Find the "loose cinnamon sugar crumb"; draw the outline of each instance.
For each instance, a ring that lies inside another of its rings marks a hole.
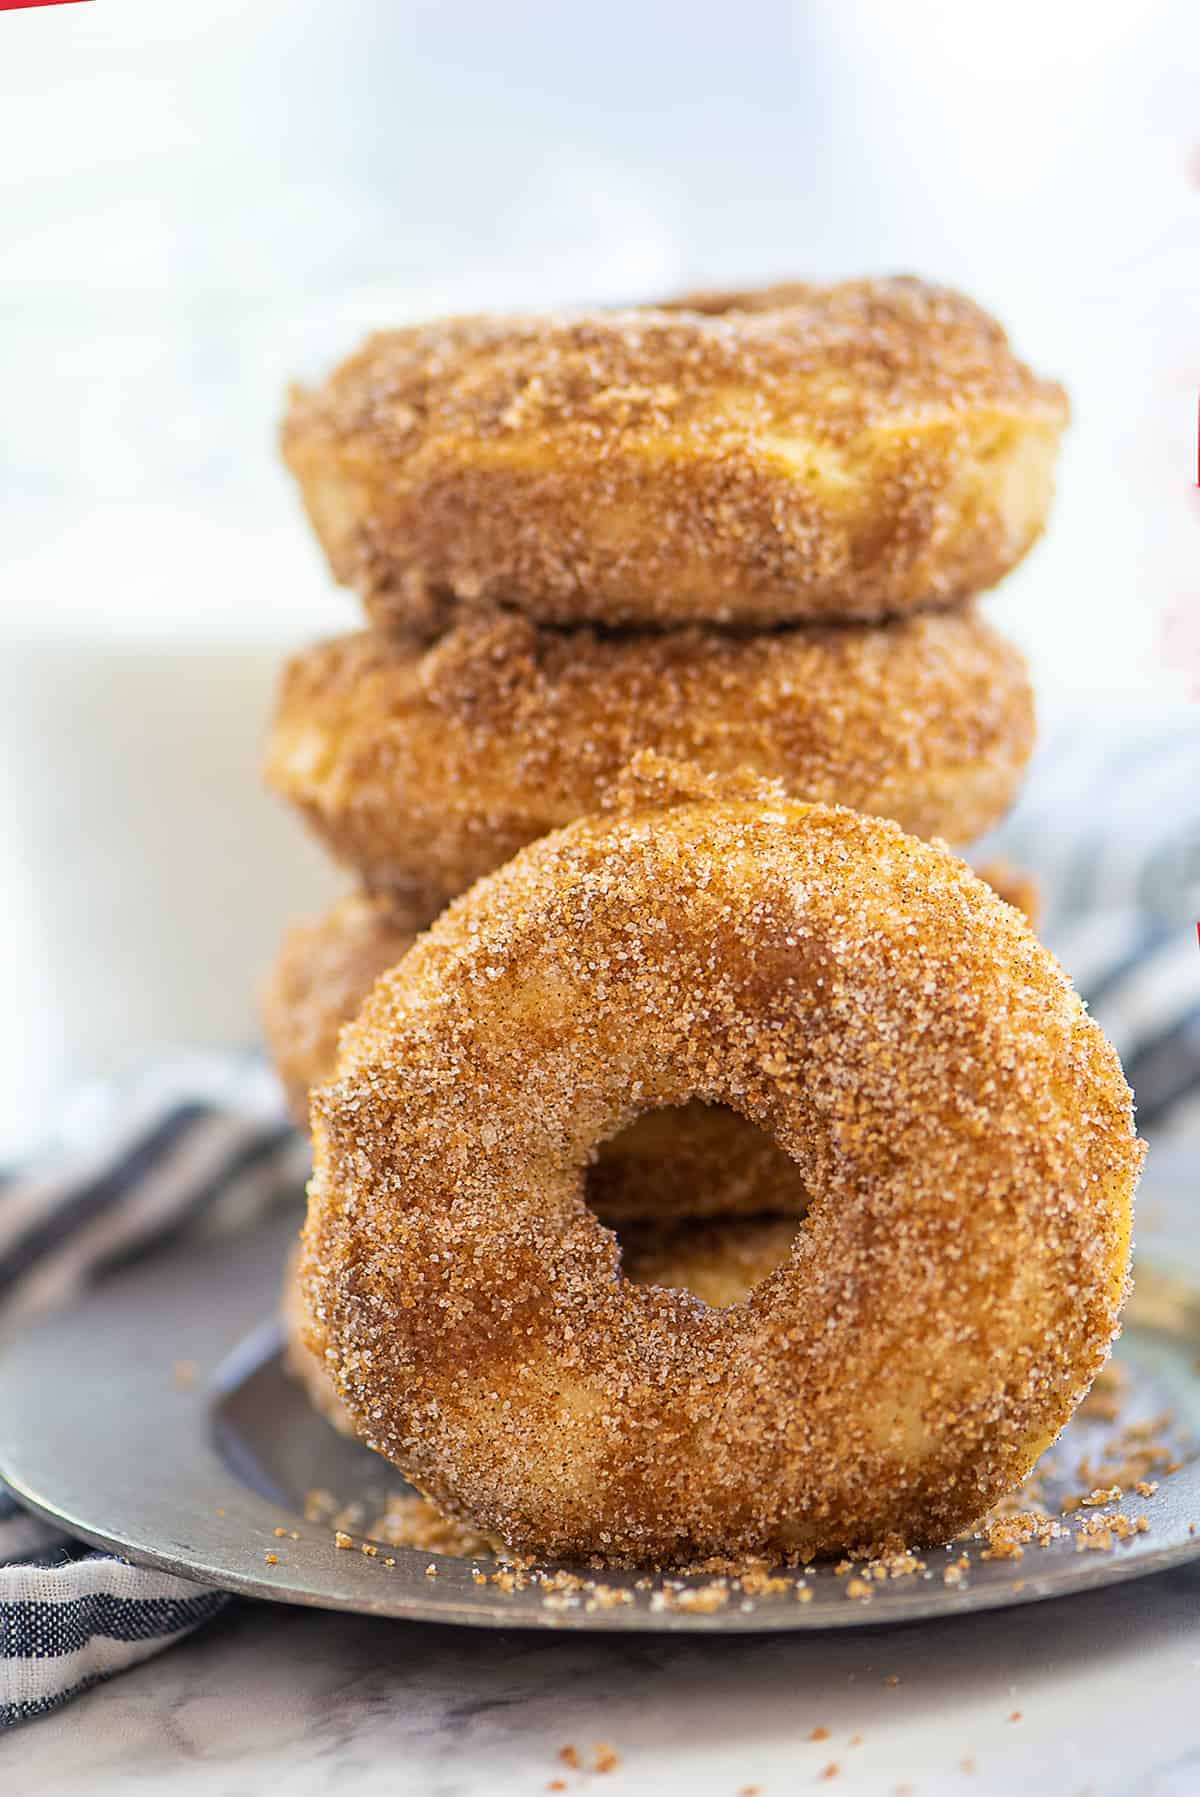
[[[1118,1543],[1127,1541],[1149,1531],[1149,1521],[1143,1513],[1132,1520],[1117,1512],[1109,1513],[1100,1512],[1081,1521],[1077,1528],[1075,1544],[1076,1551],[1112,1552]]]
[[[970,1567],[969,1556],[964,1553],[944,1568],[942,1576],[944,1584],[949,1587],[958,1587],[964,1582]]]
[[[1139,1480],[1134,1482],[1134,1488],[1141,1496],[1148,1498],[1156,1494],[1159,1488],[1159,1481],[1151,1481]]]
[[[626,1589],[602,1585],[594,1585],[584,1603],[585,1612],[589,1613],[606,1611],[632,1604],[634,1600],[633,1593]]]
[[[651,1596],[651,1609],[703,1614],[714,1613],[726,1607],[731,1594],[729,1585],[723,1581],[715,1581],[705,1586],[676,1589],[669,1585]]]
[[[797,1601],[803,1604],[812,1603],[814,1594],[812,1587],[807,1585],[799,1585],[796,1590],[796,1597]]]
[[[867,1601],[873,1597],[873,1589],[870,1582],[861,1578],[856,1577],[849,1580],[845,1589],[845,1594],[848,1599]]]
[[[278,1565],[278,1556],[272,1552],[267,1552],[264,1556],[266,1563],[270,1565]]]
[[[274,1536],[278,1539],[287,1538],[289,1533],[285,1528],[276,1526],[273,1531]]]
[[[807,1738],[811,1742],[820,1742],[829,1739],[831,1731],[826,1726],[817,1726],[810,1733]]]
[[[378,1547],[371,1543],[367,1542],[362,1542],[360,1550],[365,1557],[372,1558],[376,1558],[379,1552]]]
[[[621,1763],[619,1756],[611,1746],[606,1743],[597,1743],[594,1748],[593,1771],[599,1774],[606,1774],[618,1769]]]
[[[578,1750],[572,1743],[559,1748],[558,1757],[563,1764],[572,1769],[580,1769],[582,1765],[582,1760]]]
[[[1098,1487],[1085,1494],[1078,1494],[1065,1498],[1062,1508],[1064,1514],[1071,1514],[1080,1508],[1095,1508],[1120,1500],[1123,1494],[1122,1488],[1118,1485],[1105,1488]]]
[[[825,1781],[830,1781],[839,1776],[840,1768],[837,1762],[830,1762],[825,1766],[820,1775],[820,1778]]]
[[[883,1681],[884,1685],[890,1688],[898,1687],[901,1683],[900,1676],[895,1674],[887,1674]]]
[[[444,1514],[426,1498],[411,1492],[391,1494],[382,1513],[369,1522],[368,1531],[373,1537],[395,1547],[406,1547],[461,1557],[472,1558],[493,1554],[497,1545],[492,1538]]]
[[[737,1582],[745,1593],[750,1596],[771,1596],[784,1594],[792,1589],[792,1581],[787,1578],[758,1571],[743,1573]]]
[[[1009,1723],[1019,1723],[1022,1719],[1022,1712],[1018,1710],[1014,1710],[1008,1717]]]
[[[351,1536],[343,1531],[337,1530],[334,1536],[335,1546],[339,1549],[346,1550],[352,1548],[354,1544]]]
[[[1034,1512],[1021,1512],[995,1520],[984,1529],[987,1545],[980,1555],[983,1560],[1019,1559],[1023,1557],[1024,1547],[1031,1543],[1044,1548],[1064,1534],[1061,1524],[1053,1518]]]
[[[567,1782],[560,1778],[556,1778],[548,1782],[547,1790],[551,1792],[565,1792],[568,1788]]]

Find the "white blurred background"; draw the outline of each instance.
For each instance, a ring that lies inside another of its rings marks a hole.
[[[602,8],[511,0],[99,0],[0,15],[0,189],[2,210],[0,747],[0,1158],[34,1142],[67,1082],[136,1066],[169,1046],[250,1041],[252,987],[286,917],[317,907],[336,879],[256,786],[255,762],[275,666],[287,646],[354,623],[356,606],[330,585],[275,456],[274,431],[287,378],[321,371],[370,328],[439,311],[638,298],[686,285],[908,269],[961,285],[998,312],[1031,362],[1068,383],[1076,408],[1051,535],[991,606],[1031,655],[1045,719],[1116,731],[1193,706],[1200,686],[1200,497],[1194,488],[1200,360],[1200,12],[1193,0],[1027,1],[948,7],[943,0],[745,0],[738,6],[611,0]]]

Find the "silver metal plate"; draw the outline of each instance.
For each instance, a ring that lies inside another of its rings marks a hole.
[[[331,1526],[305,1520],[305,1495],[320,1487],[375,1514],[385,1493],[403,1489],[403,1481],[379,1457],[335,1434],[281,1369],[277,1330],[263,1321],[276,1307],[282,1260],[297,1223],[291,1214],[255,1231],[158,1257],[112,1280],[77,1310],[40,1325],[0,1352],[0,1473],[29,1507],[85,1540],[204,1583],[265,1600],[477,1626],[717,1633],[878,1625],[1036,1601],[1174,1567],[1200,1553],[1200,1458],[1193,1444],[1150,1499],[1131,1493],[1105,1509],[1149,1517],[1150,1528],[1105,1553],[1081,1552],[1071,1535],[1014,1560],[983,1560],[975,1543],[963,1584],[946,1585],[943,1571],[960,1547],[925,1552],[927,1570],[877,1584],[868,1603],[847,1597],[849,1581],[823,1565],[779,1595],[749,1598],[736,1591],[717,1611],[664,1608],[661,1579],[640,1588],[633,1574],[603,1574],[604,1586],[630,1592],[631,1602],[589,1609],[585,1594],[566,1608],[551,1608],[537,1585],[506,1591],[472,1578],[472,1563],[448,1555],[383,1546],[376,1557],[335,1547]],[[1192,1444],[1200,1440],[1200,1301],[1192,1281],[1143,1269],[1117,1357],[1131,1377],[1122,1419],[1170,1410]],[[1081,1415],[1052,1452],[1064,1478],[1047,1482],[1048,1501],[1080,1486],[1074,1468],[1112,1429]],[[1157,1191],[1191,1201],[1197,1166],[1164,1156]],[[1159,1242],[1165,1264],[1178,1265],[1175,1243]],[[791,1587],[803,1581],[813,1595],[800,1603]]]

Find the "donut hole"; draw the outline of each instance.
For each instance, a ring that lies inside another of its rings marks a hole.
[[[665,1107],[647,1112],[601,1146],[586,1176],[585,1197],[590,1209],[619,1239],[623,1274],[634,1283],[688,1291],[711,1306],[725,1307],[742,1301],[757,1284],[787,1259],[809,1205],[799,1168],[767,1134],[727,1107],[696,1102],[680,1107]]]
[[[621,1248],[622,1272],[635,1285],[664,1287],[690,1293],[708,1305],[722,1309],[741,1303],[768,1275],[787,1260],[803,1220],[796,1217],[740,1216],[706,1220],[665,1223],[628,1222],[613,1227]]]

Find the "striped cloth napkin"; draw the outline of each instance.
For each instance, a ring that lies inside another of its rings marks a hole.
[[[0,1182],[0,1335],[80,1293],[93,1280],[168,1240],[242,1228],[280,1198],[295,1200],[308,1168],[307,1142],[288,1124],[277,1085],[257,1055],[184,1058],[120,1089],[97,1087],[79,1095],[62,1117],[55,1150],[36,1172]],[[105,1678],[170,1645],[213,1616],[229,1601],[225,1594],[85,1548],[26,1512],[0,1483],[0,1728],[40,1715]]]
[[[1053,739],[1040,754],[1025,800],[973,858],[1003,855],[1037,871],[1046,901],[1042,932],[1119,1048],[1138,1100],[1140,1129],[1151,1138],[1200,1143],[1200,797],[1192,785],[1200,760],[1200,726],[1188,719],[1172,731],[1130,738],[1106,754],[1076,733]],[[240,1228],[282,1196],[294,1197],[307,1171],[307,1144],[287,1123],[278,1087],[258,1056],[186,1059],[116,1092],[101,1087],[85,1093],[63,1113],[57,1150],[35,1172],[0,1182],[0,1334],[47,1308],[67,1302],[102,1273],[183,1233]],[[225,1595],[71,1544],[22,1511],[0,1485],[0,1726],[31,1718],[183,1637],[227,1603]]]

